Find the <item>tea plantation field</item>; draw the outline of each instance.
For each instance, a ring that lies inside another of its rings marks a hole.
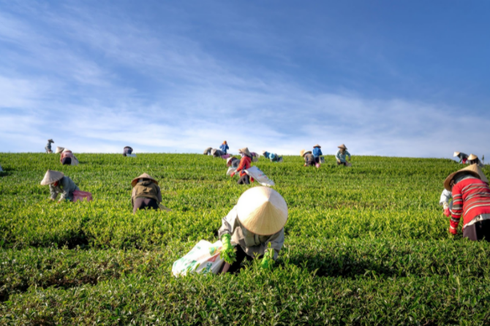
[[[175,279],[171,273],[172,263],[186,253],[201,239],[216,241],[221,221],[245,190],[256,185],[242,186],[226,175],[225,161],[202,155],[182,154],[138,154],[137,158],[127,158],[117,154],[76,154],[80,161],[80,166],[61,166],[56,154],[2,154],[0,162],[5,171],[0,174],[0,325],[146,325],[156,324],[183,325],[288,325],[292,324],[333,325],[490,325],[490,243],[473,243],[448,234],[448,221],[438,203],[444,177],[462,167],[452,160],[374,157],[353,157],[353,168],[336,167],[333,156],[326,156],[327,163],[319,169],[303,167],[301,156],[285,157],[282,164],[272,163],[262,158],[256,163],[276,184],[275,189],[282,194],[289,206],[285,245],[272,270],[261,270],[257,263],[251,263],[238,275],[192,275]],[[49,188],[39,184],[47,169],[61,170],[76,182],[81,190],[93,192],[94,202],[56,204],[49,200]],[[143,211],[131,214],[131,180],[145,171],[160,181],[164,205],[173,211]],[[489,176],[490,168],[485,167],[484,172]]]

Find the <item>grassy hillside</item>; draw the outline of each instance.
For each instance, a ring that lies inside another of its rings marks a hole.
[[[225,161],[202,155],[178,154],[139,154],[136,159],[114,154],[79,154],[80,166],[60,166],[58,155],[34,154],[0,154],[0,163],[6,172],[0,172],[0,324],[104,324],[109,325],[144,324],[285,324],[426,325],[459,324],[480,325],[490,323],[490,264],[488,243],[473,243],[447,234],[448,221],[438,203],[444,177],[462,166],[450,160],[373,157],[353,157],[353,168],[337,167],[332,155],[320,169],[302,167],[302,157],[285,157],[283,164],[271,163],[262,158],[255,164],[277,183],[275,189],[282,194],[289,206],[285,245],[272,271],[263,271],[254,263],[237,275],[194,275],[175,279],[171,274],[171,264],[186,253],[201,239],[216,241],[221,220],[250,186],[241,186],[225,174]],[[48,200],[49,188],[39,184],[48,168],[65,172],[83,190],[93,192],[94,202],[56,204]],[[172,212],[149,211],[131,214],[131,180],[145,171],[160,181],[163,202]]]

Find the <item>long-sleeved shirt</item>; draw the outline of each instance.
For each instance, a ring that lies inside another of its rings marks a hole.
[[[134,200],[137,198],[151,198],[156,200],[158,204],[162,202],[162,199],[161,190],[159,186],[153,182],[149,180],[145,180],[147,181],[142,181],[137,183],[133,189],[132,192],[132,203],[134,207]]]
[[[351,159],[351,155],[346,149],[343,154],[340,149],[336,154],[336,156],[337,160],[343,163],[347,162],[346,161],[346,156],[348,156],[349,160]]]
[[[441,194],[439,204],[443,206],[444,209],[449,207],[451,206],[452,208],[452,204],[450,205],[449,206],[449,202],[452,198],[452,192],[446,189],[444,189]]]
[[[49,140],[45,148],[45,149],[51,151],[52,150],[51,146],[51,142]]]
[[[129,146],[125,146],[127,147],[124,147],[123,151],[123,155],[125,156],[129,154],[132,154],[133,149]]]
[[[320,156],[323,155],[322,150],[321,152],[321,148],[317,147],[316,146],[313,150],[313,155],[315,158]]]
[[[274,249],[274,259],[277,259],[279,253],[284,243],[284,228],[274,234],[266,236],[263,236],[252,233],[242,226],[238,218],[237,211],[237,206],[234,206],[227,216],[222,219],[222,225],[218,232],[220,239],[223,234],[230,234],[232,244],[239,245],[246,254],[252,257],[255,255],[263,255],[267,249],[268,243],[271,243],[271,248]]]
[[[60,156],[60,162],[62,162],[65,157],[70,157],[71,159],[71,165],[78,165],[78,161],[77,159],[71,151],[63,151]]]
[[[277,153],[271,153],[266,151],[265,153],[264,151],[264,157],[268,159],[272,162],[276,162],[279,161],[280,157]]]
[[[234,157],[231,160],[230,168],[231,167],[232,167],[236,169],[236,167],[237,169],[240,163],[240,160]]]
[[[57,198],[58,194],[62,193],[61,194],[59,202],[65,199],[71,200],[73,197],[73,192],[76,190],[80,190],[76,184],[68,177],[67,176],[63,176],[63,178],[58,181],[58,185],[57,186],[53,186],[52,184],[49,185],[51,197],[53,200]]]
[[[309,166],[313,166],[315,165],[315,161],[314,156],[310,153],[308,153],[304,155],[305,165]]]
[[[482,214],[490,214],[490,189],[488,184],[481,180],[473,177],[469,177],[457,182],[452,189],[453,205],[451,211],[450,227],[453,229],[457,229],[461,216],[463,216],[463,227],[475,217]]]
[[[236,170],[238,172],[240,172],[240,177],[241,177],[247,174],[243,171],[250,168],[252,159],[251,158],[247,156],[243,156],[240,161],[240,163]]]
[[[229,148],[228,144],[223,144],[220,146],[220,150],[225,154],[222,155],[226,155],[227,153],[227,151]]]

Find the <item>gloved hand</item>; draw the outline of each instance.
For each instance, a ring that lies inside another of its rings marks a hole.
[[[227,263],[231,265],[235,262],[236,258],[236,254],[234,248],[231,244],[231,238],[230,234],[224,234],[221,238],[221,240],[223,244],[222,249],[220,253],[220,257]]]
[[[448,217],[450,216],[450,212],[448,207],[444,209],[444,215]]]
[[[273,258],[274,256],[274,250],[272,249],[268,249],[264,254],[264,256],[261,263],[261,267],[265,269],[271,268],[274,262]]]
[[[234,177],[235,173],[236,172],[233,172],[229,175],[232,177]]]
[[[458,234],[457,233],[457,229],[453,229],[452,227],[449,227],[449,232],[454,235]]]

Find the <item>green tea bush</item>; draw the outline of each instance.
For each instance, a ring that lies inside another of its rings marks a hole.
[[[236,324],[433,325],[484,325],[490,323],[490,261],[488,257],[490,246],[487,242],[472,242],[447,234],[448,221],[438,203],[444,177],[462,167],[452,160],[374,157],[353,157],[353,168],[336,167],[334,156],[326,156],[326,163],[319,169],[303,167],[301,156],[286,156],[283,163],[272,163],[262,158],[255,164],[276,183],[275,189],[284,196],[289,208],[285,245],[271,271],[261,270],[256,263],[250,263],[237,275],[192,275],[176,278],[171,275],[172,262],[185,255],[200,239],[216,242],[221,221],[245,190],[256,185],[242,186],[226,175],[225,161],[202,155],[184,154],[139,154],[135,159],[116,154],[79,154],[80,166],[61,166],[58,155],[2,153],[0,159],[4,171],[0,176],[0,324],[81,325],[172,324],[177,325]],[[48,200],[49,188],[39,184],[47,169],[59,170],[73,179],[80,189],[92,192],[95,201],[57,204]],[[159,181],[164,205],[173,211],[142,211],[132,214],[130,196],[132,179],[145,171]]]

